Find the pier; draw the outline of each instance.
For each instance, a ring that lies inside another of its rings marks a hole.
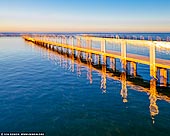
[[[56,50],[60,50],[60,51],[69,55],[73,55],[79,58],[79,57],[83,59],[92,63],[97,60],[97,64],[107,64],[108,58],[109,58],[112,69],[116,69],[116,66],[115,59],[120,59],[122,67],[122,72],[125,72],[128,64],[129,64],[130,74],[135,77],[137,74],[137,64],[142,64],[149,65],[150,67],[150,74],[151,78],[159,79],[160,83],[158,83],[162,86],[166,86],[169,85],[168,80],[168,74],[170,67],[170,60],[161,59],[156,57],[156,48],[164,48],[168,50],[170,46],[170,42],[162,41],[140,40],[125,39],[107,38],[91,36],[86,35],[76,36],[65,36],[61,35],[57,36],[49,35],[26,35],[22,37],[26,40],[30,41],[36,44],[55,51]],[[133,44],[139,48],[143,46],[149,49],[149,56],[145,56],[136,54],[127,53],[127,47],[129,44]],[[120,52],[118,51],[110,50],[106,49],[108,41],[109,42],[113,43],[120,47]],[[95,41],[99,43],[99,48],[93,47],[92,46],[92,41]]]
[[[100,88],[103,94],[107,92],[107,83],[106,78],[112,79],[116,81],[120,81],[121,85],[120,96],[122,97],[122,101],[123,103],[127,103],[128,101],[128,89],[129,87],[134,90],[138,90],[138,91],[147,93],[148,94],[148,98],[150,102],[149,108],[151,117],[154,124],[154,117],[159,114],[159,109],[157,104],[157,100],[163,100],[169,102],[170,102],[170,95],[162,92],[160,92],[160,90],[156,85],[157,80],[153,78],[147,83],[144,81],[140,83],[140,82],[135,81],[135,77],[133,80],[133,74],[130,78],[126,73],[126,72],[120,72],[117,70],[116,70],[113,72],[109,71],[111,70],[107,68],[105,64],[102,64],[101,67],[97,67],[88,61],[83,61],[83,59],[79,58],[75,59],[75,58],[73,55],[69,56],[66,54],[60,51],[55,52],[52,50],[47,49],[43,47],[39,47],[41,48],[41,50],[47,51],[47,56],[49,59],[49,61],[55,62],[57,61],[52,59],[54,58],[52,56],[56,55],[59,59],[59,62],[56,64],[58,65],[65,69],[69,70],[72,72],[76,72],[78,77],[82,75],[81,67],[86,67],[88,68],[86,76],[89,81],[90,85],[91,84],[93,83],[93,79],[92,75],[93,71],[100,73],[101,77]],[[31,42],[29,43],[33,46],[38,45]],[[65,65],[63,65],[63,60],[66,60]],[[77,66],[75,69],[74,64],[77,64]],[[112,62],[110,65],[111,68],[112,64]],[[127,70],[127,66],[125,70],[126,71]],[[97,58],[96,60],[93,61],[97,61]]]

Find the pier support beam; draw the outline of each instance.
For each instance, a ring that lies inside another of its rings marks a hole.
[[[95,54],[94,55],[94,64],[98,64],[98,60],[97,56],[99,55]]]
[[[86,40],[86,49],[87,47],[90,51],[92,48],[92,41],[88,38],[84,39]],[[92,62],[92,54],[90,53],[86,53],[86,60]]]
[[[50,50],[53,50],[54,45],[50,45]]]
[[[77,47],[81,47],[81,38],[79,37],[77,37]],[[81,53],[80,51],[77,51],[77,58],[80,59]]]
[[[48,49],[52,50],[51,49],[51,45],[52,46],[50,43]]]
[[[127,41],[123,40],[121,42],[121,55],[122,67],[122,71],[123,69],[121,76],[122,87],[121,91],[121,95],[123,99],[124,104],[125,103],[128,102],[127,97],[127,91],[126,78],[127,64],[126,57],[127,53],[126,55],[127,51],[126,52],[127,49],[126,48],[127,44],[126,46],[126,42]]]
[[[137,74],[137,70],[136,72],[137,69],[136,66],[136,62],[130,62],[130,75],[134,76],[135,78]]]
[[[100,55],[96,54],[96,64],[99,64],[99,56]]]
[[[160,85],[163,86],[167,86],[167,70],[162,68],[160,70]]]
[[[102,59],[103,58],[102,62],[103,60],[102,64],[104,65],[107,65],[107,59],[106,55],[103,55]]]
[[[47,43],[45,47],[48,48],[48,44]]]
[[[125,40],[122,40],[121,43],[121,54],[122,68],[123,72],[127,71],[126,70],[126,64],[127,66],[126,57],[126,44]]]
[[[64,38],[64,43],[66,46],[65,50],[65,54],[68,55],[68,51],[69,53],[68,48],[68,43],[66,35]]]
[[[77,51],[77,60],[79,60],[80,62],[81,58],[81,52],[79,51]]]
[[[115,73],[116,71],[116,59],[115,58],[111,58],[110,56],[110,67]]]
[[[88,61],[91,62],[93,61],[92,57],[92,53],[89,53],[88,56]]]
[[[71,51],[71,55],[75,56],[74,55],[74,48],[73,50],[74,44],[74,37],[71,37],[71,44],[72,48]]]
[[[87,62],[88,60],[88,53],[86,51],[85,56]]]
[[[106,41],[107,40],[103,39],[101,41],[101,50],[103,59],[102,60],[102,64],[105,64],[106,66],[106,58],[105,54],[106,50]],[[100,58],[100,60],[101,60],[101,59]]]
[[[156,78],[157,69],[155,63],[155,56],[156,58],[155,53],[155,46],[156,45],[152,44],[150,46],[150,76],[154,78]]]
[[[125,40],[122,40],[121,45],[121,55],[122,59],[126,59],[126,44]]]

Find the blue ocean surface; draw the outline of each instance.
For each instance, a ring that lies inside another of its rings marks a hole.
[[[20,37],[0,37],[0,132],[45,132],[47,136],[170,136],[170,96],[163,94],[158,98],[156,97],[155,103],[158,108],[157,114],[155,116],[151,116],[151,112],[150,105],[152,104],[151,95],[149,92],[141,91],[141,88],[127,83],[127,102],[123,101],[121,90],[123,81],[118,78],[111,78],[94,69],[90,69],[90,67],[50,50],[26,42]],[[138,64],[138,72],[145,80],[150,80],[149,73],[149,66]],[[103,76],[106,76],[106,90],[103,92],[101,85],[103,80]],[[167,59],[170,55],[168,51],[160,53],[160,57]]]

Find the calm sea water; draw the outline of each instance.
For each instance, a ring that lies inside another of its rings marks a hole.
[[[92,70],[92,82],[88,77],[90,69],[86,65],[82,65],[54,52],[47,50],[35,45],[31,45],[27,43],[21,38],[10,38],[4,37],[0,39],[0,132],[44,132],[49,136],[129,136],[156,136],[170,136],[170,102],[158,98],[156,102],[159,111],[157,115],[151,118],[150,107],[150,94],[145,92],[141,92],[130,85],[127,86],[127,101],[129,102],[124,103],[121,95],[122,81],[117,79],[106,78],[106,92],[104,93],[101,87],[101,83],[103,75],[99,72]],[[138,71],[143,77],[148,78],[149,74],[149,67],[140,65]],[[170,56],[167,52],[166,56]]]

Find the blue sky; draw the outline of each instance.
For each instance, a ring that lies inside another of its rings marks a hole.
[[[161,32],[170,32],[170,0],[107,0],[0,0],[0,31],[27,31],[58,32]]]

